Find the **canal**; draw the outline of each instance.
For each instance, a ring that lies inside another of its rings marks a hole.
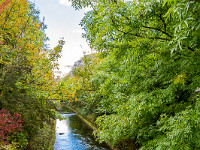
[[[101,144],[100,144],[96,141],[95,140],[93,135],[92,134],[93,130],[90,128],[89,128],[87,124],[80,119],[77,115],[72,113],[73,114],[61,114],[67,119],[61,120],[57,119],[56,122],[56,138],[54,146],[54,150],[110,150],[108,146],[105,143]]]

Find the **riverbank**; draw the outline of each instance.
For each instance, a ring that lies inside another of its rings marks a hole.
[[[96,128],[92,123],[92,122],[89,121],[80,114],[78,112],[76,109],[69,106],[67,108],[74,112],[75,113],[77,113],[77,116],[82,120],[92,129],[93,129],[93,131],[97,130],[97,126]],[[114,146],[109,143],[105,141],[105,142],[109,147],[110,149],[114,150],[118,150],[118,149],[114,147]]]

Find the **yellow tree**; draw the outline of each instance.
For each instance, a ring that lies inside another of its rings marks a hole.
[[[49,50],[45,44],[47,38],[44,32],[45,27],[44,23],[39,20],[39,11],[36,10],[33,5],[24,0],[0,0],[0,109],[4,108],[13,113],[21,113],[24,120],[23,125],[23,131],[20,137],[31,140],[38,130],[44,123],[52,118],[55,118],[54,104],[47,99],[50,94],[54,84],[53,69],[57,66],[56,62],[60,55],[64,42],[62,38],[54,49]],[[22,147],[27,145],[27,142],[19,143]]]

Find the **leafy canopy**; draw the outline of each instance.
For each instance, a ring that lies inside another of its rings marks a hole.
[[[73,6],[77,9],[84,7],[91,7],[94,9],[87,13],[80,23],[85,31],[84,36],[90,44],[92,48],[99,51],[98,58],[102,59],[96,64],[91,62],[84,61],[84,65],[74,71],[74,76],[79,79],[75,83],[71,83],[70,86],[79,85],[74,95],[79,99],[71,104],[80,110],[80,112],[86,116],[93,113],[96,113],[96,123],[99,129],[94,133],[101,142],[105,140],[115,145],[122,148],[126,147],[125,142],[134,144],[136,148],[145,149],[200,149],[200,140],[199,133],[200,129],[199,96],[198,88],[200,85],[200,72],[199,68],[200,64],[199,35],[199,2],[194,0],[189,1],[185,0],[143,0],[139,1],[101,0],[71,0]]]

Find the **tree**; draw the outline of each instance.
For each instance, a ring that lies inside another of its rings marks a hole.
[[[0,63],[0,109],[4,108],[12,114],[17,113],[21,113],[23,120],[23,130],[21,136],[30,141],[36,134],[39,129],[43,127],[44,123],[56,118],[55,106],[52,101],[48,100],[51,94],[53,85],[55,84],[54,80],[53,69],[57,67],[56,61],[60,57],[60,53],[64,44],[63,38],[59,41],[58,46],[51,50],[48,49],[46,44],[47,38],[44,31],[46,27],[45,27],[44,23],[39,20],[39,11],[34,8],[34,5],[24,0],[19,1],[17,0],[9,0],[5,1],[1,0],[0,3],[0,12],[1,10],[0,19]]]
[[[92,95],[99,95],[95,105],[94,110],[98,115],[97,121],[98,129],[95,134],[100,141],[106,140],[118,146],[123,145],[124,141],[128,143],[134,143],[136,147],[143,149],[154,149],[158,148],[163,149],[199,149],[199,105],[199,92],[195,92],[200,83],[199,72],[200,59],[199,42],[199,1],[160,0],[150,1],[146,0],[138,1],[108,1],[100,0],[96,1],[88,0],[72,0],[74,7],[78,9],[82,7],[90,6],[94,9],[88,12],[82,20],[81,24],[85,32],[84,36],[93,48],[101,52],[104,58],[102,62],[94,68],[90,69],[96,73],[86,77],[94,88],[93,94],[87,96],[83,90],[84,99],[80,99],[86,108],[91,105],[91,96]]]

